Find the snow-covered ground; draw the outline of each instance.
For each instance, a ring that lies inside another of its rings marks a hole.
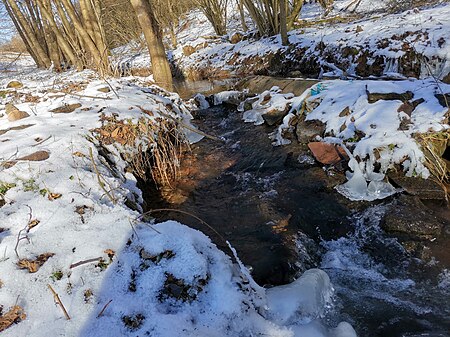
[[[334,1],[333,9],[327,17],[329,21],[312,25],[308,22],[321,18],[325,11],[315,2],[305,4],[300,17],[305,25],[289,32],[290,47],[282,46],[280,36],[268,37],[256,39],[243,33],[235,3],[229,6],[228,14],[227,36],[218,37],[206,17],[199,11],[190,12],[181,22],[177,30],[178,47],[174,49],[168,48],[168,55],[177,67],[189,78],[197,78],[196,73],[209,75],[208,69],[214,69],[221,74],[226,73],[230,76],[239,76],[265,72],[274,73],[299,71],[306,76],[347,78],[375,76],[379,77],[402,78],[415,77],[425,78],[432,75],[440,79],[450,80],[450,46],[447,33],[450,29],[450,4],[446,1],[430,6],[387,15],[384,11],[391,1],[362,0],[354,13],[354,5],[343,11],[354,1],[350,0]],[[146,48],[139,47],[134,43],[115,49],[116,59],[128,68],[150,68],[150,59]],[[231,38],[237,32],[244,34],[244,41],[232,43]],[[249,33],[255,32],[255,28],[247,14]],[[276,66],[280,61],[285,64]]]
[[[176,94],[167,93],[149,84],[149,78],[129,78],[101,80],[92,72],[54,74],[48,71],[34,70],[33,74],[14,73],[15,80],[20,80],[24,87],[16,89],[5,89],[12,78],[11,73],[2,73],[0,79],[1,94],[0,99],[0,196],[4,203],[0,210],[0,306],[4,315],[15,305],[22,307],[26,316],[2,332],[4,336],[250,336],[356,336],[350,324],[343,322],[336,327],[327,328],[320,319],[332,304],[333,288],[326,273],[320,270],[310,270],[292,284],[267,290],[258,286],[235,255],[232,259],[222,252],[202,233],[172,221],[153,226],[138,219],[139,213],[125,206],[126,201],[142,202],[141,193],[136,187],[136,178],[125,170],[126,165],[118,152],[123,146],[106,146],[111,153],[107,161],[101,156],[91,130],[100,127],[104,118],[114,116],[131,124],[142,118],[149,123],[157,123],[162,113],[189,122],[189,105],[182,102]],[[9,121],[5,109],[5,103],[11,103],[30,116],[16,121]],[[67,318],[52,291],[56,292],[67,313]],[[191,132],[188,137],[195,141],[201,138]],[[56,113],[55,108],[64,108],[66,113]]]
[[[209,32],[208,22],[200,19],[202,15],[180,34],[183,39],[178,48],[172,52],[174,59],[180,69],[196,69],[213,68],[237,72],[253,71],[251,60],[256,57],[263,58],[262,62],[270,62],[269,56],[278,53],[286,53],[286,59],[299,63],[312,58],[325,76],[366,76],[364,66],[373,67],[378,75],[407,77],[412,76],[428,77],[430,73],[441,79],[450,73],[450,46],[447,33],[450,29],[450,5],[446,3],[432,7],[385,15],[376,14],[346,23],[326,23],[294,30],[289,33],[290,47],[283,47],[279,36],[271,37],[255,40],[251,38],[234,44],[223,39],[208,39],[206,34],[194,34],[199,31]],[[304,6],[305,18],[316,17],[321,13],[317,6]],[[376,9],[373,3],[365,1],[358,10],[371,11]],[[187,44],[196,48],[196,53],[185,55],[183,48]],[[335,16],[339,14],[338,10],[343,3],[338,1]],[[188,42],[184,36],[192,36]],[[380,63],[381,70],[374,67]]]

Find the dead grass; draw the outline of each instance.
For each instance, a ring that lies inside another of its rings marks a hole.
[[[166,119],[158,118],[153,121],[146,118],[142,118],[135,124],[112,117],[102,116],[103,127],[93,130],[101,144],[107,145],[117,143],[124,147],[124,159],[129,163],[131,171],[138,177],[146,181],[150,172],[153,179],[159,187],[170,187],[174,181],[179,178],[179,171],[182,153],[190,147],[188,142],[176,121]],[[132,151],[125,150],[133,147]]]
[[[446,192],[448,197],[450,193],[448,187],[450,183],[450,166],[449,162],[442,158],[443,155],[446,149],[450,144],[450,130],[446,130],[441,132],[434,132],[416,135],[416,140],[419,142],[426,157],[425,165],[435,179],[436,179]]]

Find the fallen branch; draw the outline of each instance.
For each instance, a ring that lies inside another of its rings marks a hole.
[[[20,259],[18,251],[18,248],[20,241],[24,240],[30,241],[28,237],[29,227],[29,225],[31,221],[33,216],[33,212],[31,207],[29,205],[25,205],[29,210],[29,218],[26,226],[21,230],[19,232],[17,236],[16,243],[14,250],[16,255],[18,259]],[[26,233],[23,237],[22,234],[24,232]]]
[[[97,316],[97,318],[100,318],[103,314],[106,309],[112,301],[112,299],[108,301],[104,306]]]
[[[96,257],[98,258],[93,258],[85,260],[83,260],[73,264],[71,264],[69,268],[72,269],[81,265],[82,265],[98,261],[102,259],[102,257]]]
[[[64,306],[59,296],[51,286],[52,285],[48,284],[48,287],[51,291],[54,297],[55,303],[59,305],[61,308],[67,320],[69,320],[71,319]]]

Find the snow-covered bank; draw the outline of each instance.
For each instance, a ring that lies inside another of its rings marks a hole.
[[[425,157],[424,148],[428,151],[433,145],[422,141],[428,135],[442,135],[444,140],[448,139],[449,125],[449,110],[445,103],[444,94],[450,93],[450,85],[437,82],[433,79],[426,80],[390,81],[344,81],[340,80],[326,81],[314,85],[299,96],[288,93],[281,93],[279,88],[275,87],[241,103],[237,110],[243,111],[243,121],[258,124],[266,123],[270,125],[282,123],[270,136],[274,145],[289,144],[294,137],[300,142],[313,142],[320,141],[340,146],[342,154],[349,159],[348,165],[350,170],[347,174],[348,182],[336,189],[352,200],[372,200],[384,198],[398,191],[384,179],[388,170],[402,170],[407,177],[429,178],[431,161]],[[220,93],[221,101],[226,101],[239,96],[239,92]],[[307,124],[309,122],[320,123],[312,133]],[[444,154],[435,149],[437,158]]]
[[[237,265],[201,233],[171,221],[153,226],[135,219],[140,215],[125,205],[142,203],[141,193],[136,187],[136,179],[128,170],[118,150],[134,144],[107,146],[110,155],[100,154],[91,130],[101,127],[104,117],[114,117],[131,124],[143,119],[148,123],[157,125],[168,116],[189,123],[189,108],[174,94],[164,92],[148,83],[148,79],[111,79],[106,83],[91,72],[55,74],[37,70],[34,75],[15,75],[24,87],[5,89],[11,78],[3,74],[0,83],[3,93],[0,97],[0,197],[3,201],[0,210],[0,305],[4,315],[13,305],[21,306],[26,316],[17,317],[17,322],[2,332],[6,336],[125,336],[146,335],[153,336],[237,336],[242,335],[352,337],[357,334],[346,322],[331,330],[319,321],[331,301],[332,287],[326,274],[319,270],[311,270],[288,288],[278,289],[291,305],[281,312],[276,288],[267,292],[248,278],[248,272]],[[146,139],[138,139],[136,144],[146,144]],[[50,287],[58,294],[58,305]],[[195,133],[186,134],[191,140]]]
[[[180,39],[179,47],[171,52],[174,62],[189,78],[205,78],[217,76],[237,76],[253,74],[271,74],[297,76],[326,77],[405,77],[423,78],[431,75],[450,82],[450,49],[447,33],[450,29],[450,5],[446,3],[429,8],[417,9],[395,14],[382,15],[378,14],[356,19],[341,17],[342,13],[336,11],[336,17],[321,25],[310,25],[305,20],[305,27],[294,30],[289,33],[290,47],[283,47],[279,36],[258,39],[244,35],[243,40],[233,43],[225,38],[210,37],[211,28],[206,21],[201,19],[201,14],[197,13],[199,18],[190,18],[179,35]],[[302,15],[306,20],[311,14],[312,7],[306,4]],[[369,12],[377,4],[367,4],[358,8]],[[339,10],[347,1],[337,1],[336,5]],[[231,29],[230,36],[234,33]]]

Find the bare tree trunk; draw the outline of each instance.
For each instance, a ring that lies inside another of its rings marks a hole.
[[[69,59],[70,63],[76,66],[78,70],[81,70],[83,67],[80,59],[76,55],[73,49],[67,41],[66,37],[62,33],[56,23],[51,13],[51,5],[49,0],[38,0],[39,2],[40,10],[44,17],[47,21],[49,26],[52,30],[56,37],[57,42],[63,53]]]
[[[62,0],[62,4],[64,8],[71,20],[76,30],[84,44],[86,48],[90,53],[97,69],[100,73],[106,73],[109,69],[109,63],[107,57],[103,57],[101,53],[97,47],[94,41],[89,34],[78,17],[72,4],[69,0]]]
[[[245,17],[244,8],[243,0],[236,0],[238,1],[238,5],[240,17],[241,25],[244,32],[246,32],[248,31],[248,27],[245,21]]]
[[[287,1],[285,0],[280,0],[279,4],[280,6],[280,31],[282,43],[283,47],[289,45],[289,42],[287,32],[287,22],[286,11]]]
[[[35,62],[38,67],[41,68],[45,67],[45,66],[42,62],[37,56],[34,51],[31,47],[21,27],[8,4],[5,0],[3,0],[4,5],[19,35],[24,43],[27,50]]]
[[[46,52],[42,46],[39,42],[35,34],[34,34],[30,25],[18,6],[15,0],[6,0],[13,14],[21,28],[26,39],[31,49],[35,52],[38,62],[37,61],[38,66],[43,66],[47,68],[51,66],[51,61]]]
[[[133,7],[136,13],[139,23],[142,28],[147,44],[151,59],[153,74],[155,82],[159,85],[168,90],[173,90],[173,85],[172,76],[169,63],[167,59],[163,43],[161,30],[154,16],[153,11],[149,2],[145,0],[130,0]]]
[[[50,58],[53,64],[54,70],[57,72],[61,72],[61,62],[59,49],[55,35],[47,20],[44,20],[43,24],[44,26],[45,38]]]
[[[292,10],[288,17],[287,22],[287,29],[289,30],[293,29],[295,21],[296,21],[302,9],[304,2],[304,0],[295,0],[293,6]]]

